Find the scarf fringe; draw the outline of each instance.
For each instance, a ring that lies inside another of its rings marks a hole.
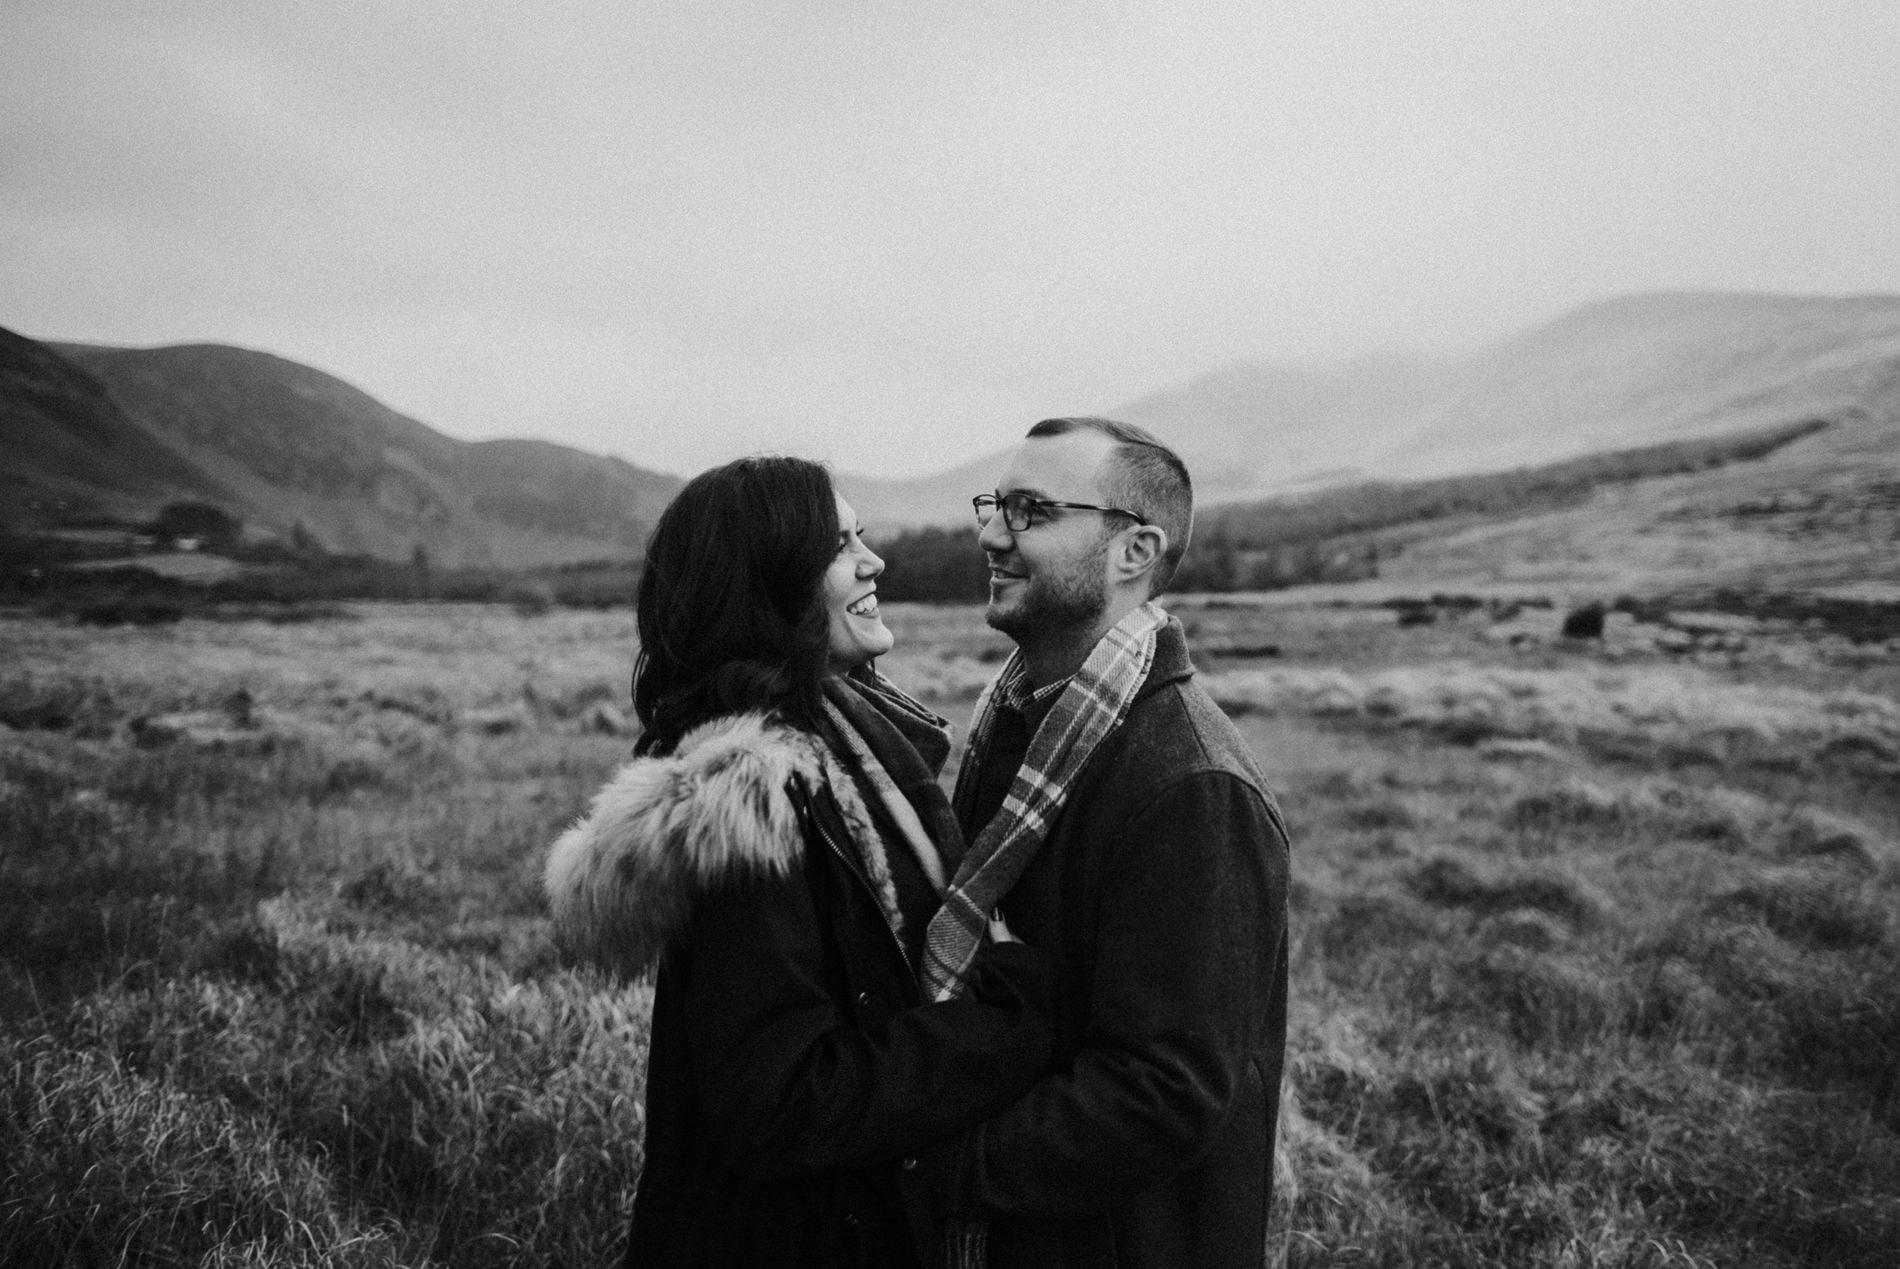
[[[987,1269],[987,1223],[977,1221],[953,1220],[946,1223],[944,1231],[944,1264],[947,1269]]]

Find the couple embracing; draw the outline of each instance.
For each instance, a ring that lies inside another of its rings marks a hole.
[[[1178,457],[1141,428],[1099,419],[1057,419],[1032,428],[994,493],[974,499],[991,576],[987,620],[1018,646],[979,700],[951,798],[936,781],[951,752],[950,726],[873,668],[893,642],[875,607],[879,561],[823,467],[793,458],[744,458],[685,486],[653,531],[637,598],[636,754],[552,851],[546,877],[557,930],[571,948],[630,977],[657,968],[647,1080],[645,1155],[626,1260],[633,1266],[1258,1267],[1264,1250],[1285,1031],[1287,841],[1281,817],[1243,740],[1194,679],[1182,627],[1156,604],[1191,534],[1191,484]]]

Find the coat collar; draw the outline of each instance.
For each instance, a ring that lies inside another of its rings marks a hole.
[[[670,755],[639,757],[622,767],[595,798],[587,814],[554,843],[545,866],[544,882],[558,940],[565,948],[633,978],[651,968],[689,919],[694,895],[735,874],[786,875],[800,859],[803,840],[790,786],[796,779],[814,785],[823,781],[823,762],[815,738],[754,713],[718,719],[688,733]]]
[[[1157,631],[1155,655],[1147,676],[1134,698],[1137,703],[1165,686],[1191,678],[1196,672],[1188,651],[1184,629],[1179,620],[1170,614],[1166,623]],[[1006,699],[999,692],[999,704],[1021,713],[1030,731],[1034,731],[1053,708],[1061,692],[1045,689],[1046,694],[1037,699],[1024,692],[1017,700]]]
[[[1186,641],[1185,631],[1178,618],[1169,615],[1167,622],[1157,633],[1156,651],[1149,673],[1135,699],[1139,701],[1163,687],[1191,678],[1195,672]]]

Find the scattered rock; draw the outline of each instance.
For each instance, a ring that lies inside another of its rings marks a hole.
[[[1548,741],[1529,738],[1495,737],[1479,742],[1478,751],[1482,757],[1490,760],[1532,762],[1557,761],[1563,757],[1563,750]]]
[[[255,727],[254,699],[251,693],[241,685],[222,702],[223,711],[232,728],[247,729]]]
[[[483,735],[495,736],[511,734],[527,727],[532,720],[530,709],[523,702],[505,706],[469,711],[462,715],[462,723],[468,729]]]
[[[1222,649],[1216,649],[1219,655],[1235,659],[1252,659],[1277,658],[1283,655],[1282,646],[1276,643],[1261,643],[1259,644],[1234,644]]]
[[[1764,623],[1749,616],[1707,611],[1679,611],[1668,614],[1667,620],[1670,625],[1695,635],[1740,636],[1764,633]]]
[[[241,727],[232,725],[228,713],[221,711],[197,711],[132,718],[127,725],[133,744],[143,748],[160,748],[176,744],[187,744],[198,748],[232,752],[265,752],[274,746],[278,737],[271,731],[252,725]]]
[[[1567,638],[1588,638],[1601,640],[1603,636],[1606,611],[1600,604],[1591,604],[1573,610],[1565,616],[1561,629],[1562,635]]]
[[[1350,715],[1359,713],[1364,703],[1360,694],[1351,683],[1341,681],[1322,685],[1313,692],[1308,703],[1309,712],[1315,715],[1324,716]]]

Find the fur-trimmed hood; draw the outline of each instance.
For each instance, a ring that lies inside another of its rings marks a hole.
[[[622,767],[596,796],[587,815],[554,842],[543,875],[558,941],[568,949],[631,978],[648,971],[689,921],[694,895],[735,874],[788,875],[800,861],[805,843],[788,785],[797,777],[813,788],[830,784],[852,835],[870,829],[869,818],[847,780],[830,780],[832,764],[819,739],[754,712],[715,720],[687,733],[670,756],[637,758]],[[878,890],[889,890],[888,870],[871,868]],[[888,902],[894,916],[894,890]]]

